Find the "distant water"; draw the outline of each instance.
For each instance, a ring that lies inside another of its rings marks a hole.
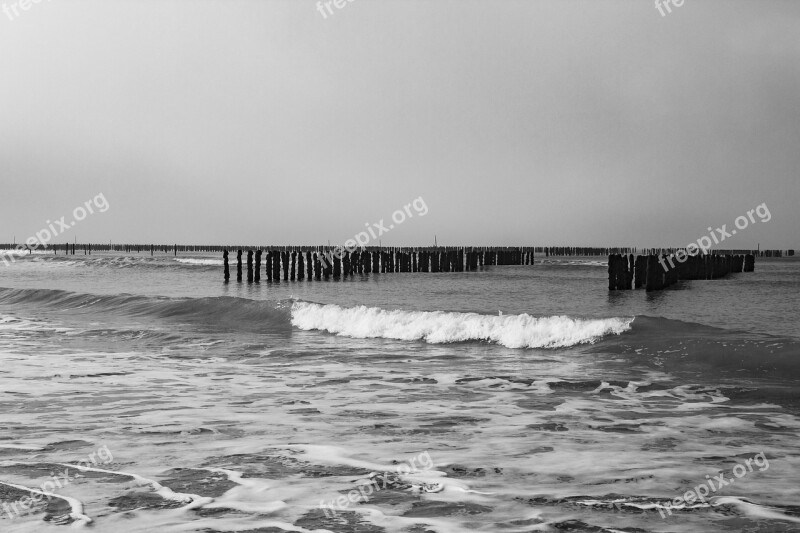
[[[598,258],[538,258],[535,266],[488,267],[476,273],[372,274],[339,281],[223,284],[219,255],[95,256],[32,255],[0,269],[0,531],[60,531],[71,525],[104,532],[267,531],[403,532],[658,531],[800,531],[800,468],[800,261],[760,259],[754,273],[732,275],[726,280],[682,282],[663,292],[607,291],[606,263]],[[734,482],[683,508],[665,512],[663,504],[720,475]],[[20,499],[66,468],[72,476],[57,492],[16,517]],[[737,479],[732,469],[761,453],[763,458]],[[103,446],[114,460],[86,461]],[[332,512],[319,508],[342,497],[348,503]],[[360,486],[357,501],[346,500]]]

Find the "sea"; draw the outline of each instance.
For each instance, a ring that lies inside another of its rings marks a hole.
[[[474,272],[363,274],[339,280],[235,282],[223,282],[222,254],[165,253],[22,254],[0,267],[0,532],[54,532],[78,529],[100,532],[409,532],[800,532],[800,258],[757,258],[755,271],[710,281],[682,281],[664,291],[609,291],[604,257],[536,257],[534,266],[486,266]]]

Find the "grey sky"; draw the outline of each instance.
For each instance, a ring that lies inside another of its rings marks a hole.
[[[0,12],[0,241],[23,239],[101,192],[112,207],[79,223],[56,241],[302,244],[341,242],[421,195],[430,212],[408,220],[381,238],[384,244],[440,244],[683,245],[753,209],[766,202],[773,219],[753,224],[728,241],[731,247],[799,248],[800,102],[800,1],[691,0],[662,17],[652,1],[571,0],[355,0],[324,20],[313,0],[43,0],[12,20]]]

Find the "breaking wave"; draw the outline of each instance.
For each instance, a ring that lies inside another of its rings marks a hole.
[[[516,315],[484,315],[473,313],[385,310],[379,308],[360,306],[349,308],[331,304],[327,305],[305,302],[295,302],[291,309],[292,325],[303,330],[319,330],[355,338],[382,338],[404,340],[423,340],[430,343],[448,343],[470,341],[488,341],[510,348],[557,348],[592,342],[607,335],[620,334],[630,329],[633,317],[625,318],[579,319],[566,316],[534,317],[526,314]]]

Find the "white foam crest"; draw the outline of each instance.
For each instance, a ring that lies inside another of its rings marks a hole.
[[[204,506],[209,503],[213,502],[213,498],[205,497],[193,494],[175,492],[168,487],[162,485],[156,481],[144,477],[137,474],[120,471],[115,471],[65,463],[56,463],[62,466],[74,468],[83,471],[90,471],[131,477],[134,481],[140,485],[149,485],[158,494],[165,499],[185,503],[187,504],[186,509],[191,509]]]
[[[713,506],[726,505],[730,505],[735,507],[747,516],[757,519],[776,520],[786,521],[796,523],[800,523],[800,518],[798,517],[787,515],[773,508],[756,504],[733,496],[718,496],[710,498],[710,501]]]
[[[347,308],[332,304],[325,305],[306,302],[294,302],[292,306],[292,325],[303,330],[319,330],[355,338],[383,338],[405,340],[424,340],[430,343],[446,343],[468,341],[489,341],[511,348],[554,348],[592,342],[608,334],[619,334],[630,329],[633,318],[578,319],[566,316],[534,317],[527,314],[515,315],[483,315],[471,313],[388,310],[363,306]]]
[[[74,521],[74,525],[79,526],[88,524],[92,522],[92,519],[88,516],[84,514],[84,507],[82,502],[76,499],[66,496],[60,495],[50,492],[5,482],[0,482],[0,485],[3,485],[43,496],[50,498],[57,498],[65,501],[69,504],[71,509],[70,516]]]
[[[216,266],[223,265],[224,261],[221,259],[212,259],[190,258],[174,258],[174,261],[184,264],[194,265],[209,266]]]

